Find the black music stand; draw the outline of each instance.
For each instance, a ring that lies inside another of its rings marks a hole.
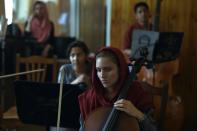
[[[179,54],[183,37],[183,33],[181,32],[160,32],[150,31],[140,30],[136,30],[133,32],[132,39],[132,47],[131,55],[132,59],[137,60],[141,58],[145,58],[147,62],[149,62],[155,64],[156,64],[173,60],[175,60]]]
[[[59,84],[55,83],[40,83],[36,82],[20,81],[15,81],[14,83],[15,89],[16,101],[17,111],[19,118],[23,123],[30,124],[34,124],[43,125],[47,127],[50,126],[56,126],[57,122],[58,105],[59,95]],[[63,88],[62,102],[61,117],[60,127],[74,128],[78,129],[80,125],[79,122],[80,111],[78,101],[78,95],[84,91],[86,86],[82,85],[75,85],[65,84]]]

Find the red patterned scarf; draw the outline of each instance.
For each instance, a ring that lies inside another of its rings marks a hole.
[[[45,10],[46,14],[45,12],[46,15],[42,18],[33,17],[33,20],[32,18],[30,29],[33,36],[34,37],[36,38],[39,43],[44,43],[48,38],[50,34],[51,30],[52,29],[51,24],[49,20],[47,11],[45,8],[46,12]]]

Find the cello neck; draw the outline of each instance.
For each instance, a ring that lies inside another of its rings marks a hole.
[[[153,23],[152,30],[154,31],[158,31],[159,29],[160,15],[160,10],[161,0],[157,0],[156,3],[155,14],[153,19]]]
[[[136,68],[141,68],[141,66],[139,63],[139,67],[134,67],[131,73],[130,72],[127,78],[125,84],[123,89],[122,87],[122,89],[117,100],[124,99],[126,98],[128,91],[131,85],[133,80],[135,80],[136,76],[136,72],[138,69]],[[118,118],[120,111],[116,109],[113,107],[106,121],[104,127],[103,125],[102,131],[110,131],[112,130],[114,126],[116,121]]]

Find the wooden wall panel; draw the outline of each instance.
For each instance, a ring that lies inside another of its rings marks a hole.
[[[134,9],[130,8],[130,6],[134,5],[135,1],[127,0],[122,1],[118,0],[112,0],[112,8],[111,25],[111,46],[112,46],[116,47],[121,48],[122,45],[121,44],[123,41],[124,35],[127,28],[129,27],[130,23],[134,21],[134,19],[132,11]]]
[[[100,47],[104,45],[105,37],[105,29],[104,31],[105,25],[105,1],[103,0],[80,0],[80,15],[79,32],[80,36],[78,37],[82,40],[86,42],[91,51],[95,51]]]
[[[196,96],[197,90],[197,36],[197,2],[196,0],[192,0],[190,10],[191,8],[190,20],[189,25],[189,29],[187,33],[188,33],[189,39],[187,44],[189,45],[188,50],[189,53],[188,58],[189,63],[185,63],[185,71],[186,69],[190,72],[187,75],[189,76],[187,80],[189,85],[186,87],[181,87],[184,89],[183,92],[188,92],[188,94],[182,93],[184,94],[186,111],[186,121],[188,126],[191,127],[196,127],[197,122],[195,122],[196,120],[197,114],[196,109],[197,111],[197,94]],[[187,65],[189,66],[186,66]]]
[[[161,4],[161,14],[160,27],[160,31],[180,32],[184,32],[184,37],[182,45],[181,53],[179,59],[180,59],[179,64],[179,69],[178,69],[181,74],[183,74],[184,71],[185,76],[183,77],[187,78],[189,72],[187,68],[184,67],[189,66],[187,63],[189,63],[189,58],[188,60],[189,54],[188,47],[190,46],[188,42],[189,38],[188,29],[189,31],[190,14],[191,10],[190,9],[191,1],[189,1],[186,3],[182,0],[176,1],[178,0],[164,0]],[[166,65],[169,63],[165,63],[161,65],[164,66],[167,68],[170,68]]]
[[[191,58],[192,64],[190,65],[192,65],[191,69],[191,73],[193,77],[190,79],[193,81],[192,86],[192,88],[196,88],[197,86],[197,81],[194,80],[197,80],[197,59],[196,61],[197,57],[197,37],[196,39],[197,33],[197,1],[195,0],[193,0],[191,6],[192,4],[191,13],[191,20],[189,26],[190,24],[190,34],[189,32],[191,48],[189,49],[191,52]]]

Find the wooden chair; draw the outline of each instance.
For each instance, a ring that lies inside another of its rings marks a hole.
[[[45,69],[45,71],[41,72],[35,72],[30,74],[26,74],[25,80],[39,82],[46,82],[46,75],[49,68],[53,70],[49,70],[52,72],[52,82],[56,82],[57,72],[57,60],[54,58],[47,58],[40,56],[21,57],[19,54],[17,54],[16,59],[16,73],[22,72],[21,71],[20,69],[24,69],[22,71],[29,71],[39,69]],[[26,125],[19,120],[17,113],[17,109],[16,106],[14,106],[10,108],[5,112],[3,113],[1,121],[1,129],[5,130],[12,129],[18,129]],[[20,78],[18,75],[16,79],[18,79]],[[21,68],[21,66],[24,66],[24,68]]]
[[[159,131],[163,131],[165,122],[165,118],[167,106],[169,94],[168,96],[168,90],[169,86],[168,83],[163,83],[161,87],[154,87],[146,82],[140,82],[144,90],[150,93],[151,93],[152,97],[153,95],[153,100],[154,102],[154,97],[157,96],[161,97],[160,98],[160,105],[158,115],[157,114],[156,112],[156,116],[157,115],[156,117],[155,115],[157,122],[157,126]]]
[[[29,81],[44,82],[46,82],[46,76],[48,71],[51,71],[51,78],[52,82],[56,82],[57,78],[57,71],[58,73],[57,64],[58,66],[57,60],[54,56],[54,58],[48,58],[40,56],[21,57],[18,53],[16,59],[16,72],[21,72],[21,66],[24,66],[26,72],[27,71],[39,69],[45,69],[45,71],[44,72],[40,72],[32,73],[26,75],[25,79]],[[19,79],[19,76],[16,78]],[[52,68],[48,67],[51,66]],[[24,69],[23,70],[24,72]]]

